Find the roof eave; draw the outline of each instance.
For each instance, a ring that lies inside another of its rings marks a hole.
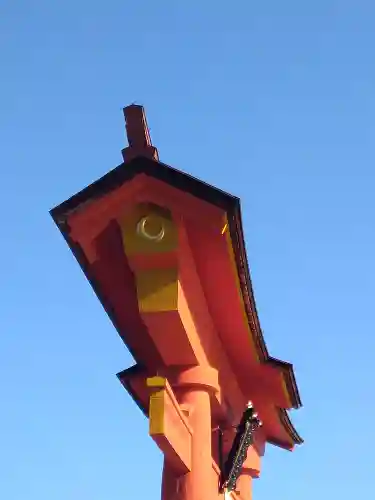
[[[240,203],[238,199],[238,202],[229,225],[234,249],[243,298],[249,323],[258,349],[258,353],[262,362],[271,364],[282,370],[289,397],[293,408],[298,409],[302,404],[292,364],[270,356],[268,351],[260,325],[251,279],[248,262],[240,209]]]

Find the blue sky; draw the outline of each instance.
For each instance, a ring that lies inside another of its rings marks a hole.
[[[291,416],[307,443],[292,454],[270,447],[264,457],[262,478],[255,484],[254,500],[336,498],[347,500],[369,494],[374,488],[372,446],[374,434],[374,260],[375,251],[374,220],[375,100],[374,29],[375,3],[369,0],[249,1],[92,1],[0,1],[0,113],[2,193],[0,203],[3,229],[0,250],[2,264],[0,362],[0,497],[9,500],[122,500],[134,496],[158,500],[162,457],[147,434],[147,423],[114,375],[133,363],[49,216],[48,210],[120,163],[125,140],[121,107],[135,101],[145,105],[153,139],[162,160],[241,197],[246,237],[258,309],[271,354],[293,362],[305,407]],[[145,457],[149,468],[141,468]]]

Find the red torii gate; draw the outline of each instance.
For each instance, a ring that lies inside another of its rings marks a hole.
[[[132,105],[124,109],[129,146],[122,151],[124,163],[50,212],[117,330],[135,359],[137,364],[117,374],[121,382],[150,421],[150,434],[164,454],[162,500],[216,500],[225,494],[235,499],[251,500],[251,479],[259,476],[261,459],[267,442],[290,450],[302,441],[288,417],[287,409],[301,407],[292,365],[269,356],[259,323],[249,273],[242,226],[239,199],[159,162],[157,149],[152,145],[143,107]],[[233,458],[234,428],[240,421],[248,400],[252,401],[262,421],[262,428],[252,427],[248,448],[234,478],[235,490],[225,492],[223,461]]]

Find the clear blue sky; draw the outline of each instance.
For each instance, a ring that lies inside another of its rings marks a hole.
[[[375,90],[374,35],[375,3],[370,0],[301,0],[227,1],[128,0],[92,1],[3,0],[0,4],[0,113],[2,193],[0,199],[2,219],[1,257],[0,418],[0,498],[5,500],[122,500],[128,498],[159,499],[161,456],[147,433],[147,423],[114,375],[133,363],[48,214],[48,210],[121,162],[121,148],[125,146],[122,106],[135,102],[145,105],[152,134],[162,160],[241,197],[248,250],[260,318],[271,354],[293,362],[305,407],[291,416],[307,443],[292,454],[269,447],[263,462],[263,477],[256,482],[254,499],[314,500],[318,497],[345,500],[370,495],[375,486],[373,467],[374,417],[374,232]],[[140,464],[146,456],[149,467],[145,472]],[[148,491],[139,498],[145,483]]]

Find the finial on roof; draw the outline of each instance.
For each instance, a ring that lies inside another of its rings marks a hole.
[[[143,106],[132,104],[123,109],[125,119],[127,139],[129,146],[122,150],[124,162],[127,162],[138,156],[148,157],[149,158],[158,161],[159,158],[157,149],[152,144],[151,139]]]

